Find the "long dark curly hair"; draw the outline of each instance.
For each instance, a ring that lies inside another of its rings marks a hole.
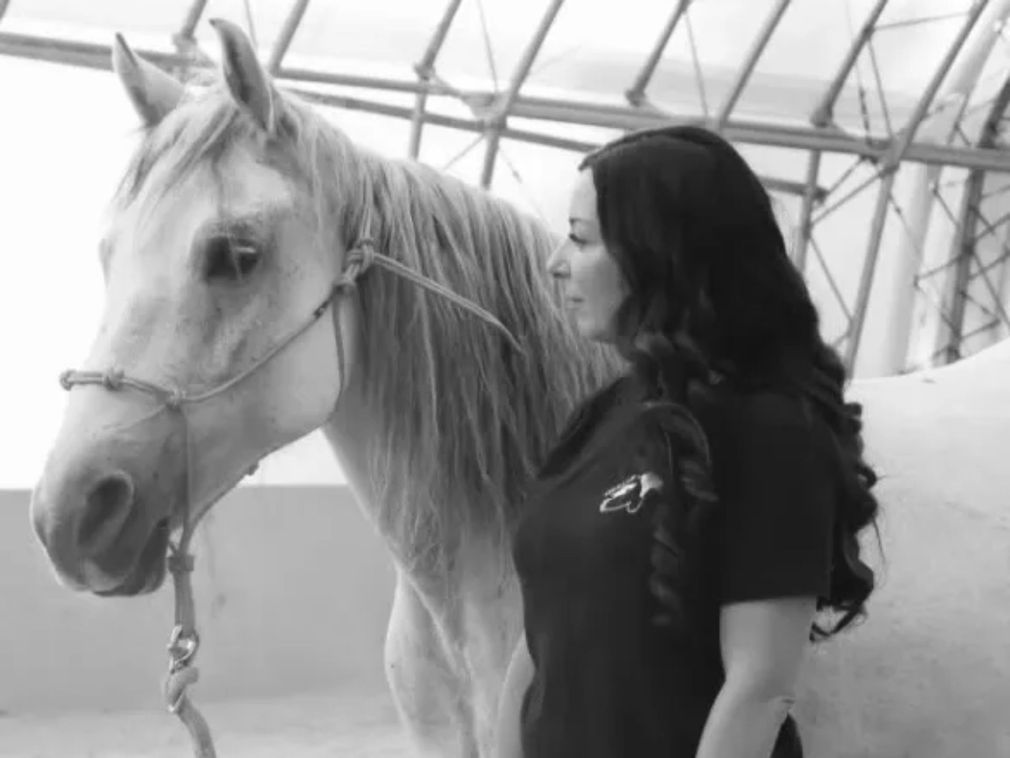
[[[844,400],[845,368],[837,353],[820,336],[818,314],[801,275],[789,259],[768,193],[741,155],[726,140],[700,127],[677,126],[629,134],[588,155],[579,168],[590,170],[597,194],[597,210],[603,242],[616,260],[631,292],[617,315],[618,348],[649,392],[641,411],[657,420],[672,450],[674,492],[655,513],[650,586],[661,607],[659,622],[683,627],[701,563],[702,532],[720,506],[711,481],[711,463],[704,431],[690,410],[689,395],[692,385],[720,375],[737,388],[764,388],[797,394],[825,421],[833,438],[843,485],[833,533],[833,560],[828,597],[819,599],[817,609],[832,613],[834,624],[814,623],[810,638],[821,639],[838,632],[865,614],[865,603],[874,587],[874,573],[860,557],[859,532],[875,523],[879,505],[871,491],[878,477],[863,457],[861,406]]]

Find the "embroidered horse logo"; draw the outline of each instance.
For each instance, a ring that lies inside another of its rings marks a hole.
[[[605,492],[599,510],[602,513],[621,511],[626,511],[630,514],[636,513],[642,506],[649,493],[661,491],[663,482],[659,476],[651,472],[633,475],[629,477]]]

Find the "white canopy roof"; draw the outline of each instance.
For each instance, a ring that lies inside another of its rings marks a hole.
[[[1004,32],[1010,0],[383,0],[88,0],[0,0],[0,55],[108,71],[113,33],[122,31],[136,50],[180,75],[218,58],[217,41],[206,19],[223,16],[247,27],[280,84],[316,101],[351,135],[388,153],[409,154],[500,193],[558,225],[576,153],[630,128],[691,120],[721,131],[741,149],[777,197],[783,223],[821,312],[824,329],[859,374],[885,374],[968,355],[1007,335],[1009,179],[1010,159],[1003,138],[1003,116],[1010,98],[1010,48]],[[96,171],[78,148],[70,172],[83,182]],[[79,129],[104,114],[82,107],[74,116]],[[5,134],[27,139],[33,127],[8,121]],[[29,202],[13,178],[0,192]],[[79,210],[97,222],[98,205]],[[0,84],[10,93],[19,83],[9,80]]]

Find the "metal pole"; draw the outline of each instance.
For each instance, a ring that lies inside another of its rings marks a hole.
[[[964,333],[967,290],[971,277],[971,260],[976,257],[977,228],[986,174],[983,170],[975,170],[970,173],[965,186],[957,231],[951,257],[955,262],[951,292],[950,334],[944,352],[945,359],[949,364],[962,358],[961,350]],[[988,115],[978,142],[980,147],[993,147],[999,136],[1000,124],[1010,101],[1010,75],[1001,88]]]
[[[814,150],[809,153],[805,187],[804,187],[799,226],[798,224],[794,254],[794,262],[800,273],[805,273],[808,247],[812,232],[811,216],[816,194],[821,158],[821,151]]]
[[[308,7],[309,0],[296,0],[285,19],[281,30],[269,57],[266,68],[271,75],[276,75],[280,70],[282,59],[287,52]]]
[[[187,11],[186,17],[181,27],[172,37],[172,41],[176,49],[182,56],[178,62],[162,67],[173,75],[185,79],[191,70],[200,66],[213,65],[213,61],[201,50],[194,36],[195,30],[208,4],[208,0],[193,0]]]
[[[326,72],[281,65],[274,78],[292,80],[304,84],[322,84],[356,88],[373,89],[397,92],[414,93],[423,92],[427,94],[444,95],[453,95],[459,93],[436,80],[426,83],[413,80],[344,73]]]
[[[511,115],[526,118],[627,130],[678,124],[695,124],[715,129],[713,119],[679,117],[651,108],[624,108],[620,106],[593,105],[524,96],[519,96],[511,110]],[[819,149],[825,152],[864,156],[876,162],[886,158],[894,143],[886,138],[860,138],[848,135],[836,129],[815,129],[734,119],[727,124],[723,135],[732,141],[750,144],[803,149]],[[985,168],[1010,172],[1010,155],[995,150],[985,151],[976,149],[912,143],[906,151],[905,161]]]
[[[395,118],[410,119],[413,112],[412,108],[339,95],[292,88],[285,89],[305,99],[324,106],[365,112]],[[502,136],[519,141],[567,150],[579,153],[585,153],[599,146],[595,143],[571,139],[505,126],[502,130]],[[432,113],[426,113],[425,118],[426,123],[472,133],[485,133],[486,125],[478,121]]]
[[[975,235],[985,173],[976,171],[972,173],[965,187],[960,215],[961,221],[954,240],[952,256],[955,260],[950,317],[950,332],[948,341],[942,352],[945,362],[952,363],[962,358],[961,347],[964,334],[964,324],[967,296],[966,292],[971,276],[971,262],[975,255]]]
[[[856,359],[861,340],[888,207],[898,167],[906,153],[941,84],[984,8],[987,0],[975,0],[953,44],[948,50],[916,105],[900,138],[887,155],[882,170],[886,173],[882,179],[874,213],[867,253],[861,273],[846,346],[845,359],[850,373],[854,373]]]
[[[880,321],[884,328],[880,345],[881,373],[896,374],[917,366],[922,350],[911,346],[921,343],[929,353],[928,361],[932,364],[935,356],[945,354],[945,342],[949,335],[948,322],[941,310],[950,303],[945,296],[941,296],[942,306],[938,309],[933,297],[924,293],[935,282],[944,293],[953,282],[949,271],[928,282],[920,273],[948,260],[951,248],[938,244],[929,245],[931,221],[940,201],[938,191],[945,166],[917,165],[909,168],[907,175],[908,194],[902,201],[905,233],[900,236],[886,268],[887,289],[892,295],[881,302]],[[917,136],[919,143],[948,144],[955,140],[968,105],[989,58],[1000,39],[999,27],[1010,12],[1010,0],[997,0],[989,3],[984,15],[980,17],[972,43],[964,46],[941,91],[944,106],[924,123]],[[960,234],[960,222],[955,222],[954,237]],[[994,147],[983,142],[975,142],[977,147]]]
[[[851,375],[855,373],[855,362],[862,334],[883,231],[886,220],[887,207],[897,173],[897,166],[892,166],[882,178],[880,188],[871,223],[869,242],[860,275],[854,308],[847,331],[848,338],[844,357],[847,369]]]
[[[762,27],[737,76],[732,86],[728,97],[721,107],[715,121],[716,131],[723,132],[731,113],[743,92],[759,60],[779,23],[791,0],[779,0]]]
[[[673,33],[680,19],[687,10],[691,0],[679,0],[678,4],[663,30],[631,87],[625,93],[628,102],[637,106],[643,102],[645,91],[654,73],[663,52],[666,48]]]
[[[421,59],[414,68],[421,82],[428,83],[432,78],[434,62],[443,45],[456,13],[462,0],[449,0],[447,7]],[[408,155],[414,159],[418,158],[420,151],[420,144],[428,93],[425,89],[416,93],[414,108],[411,118],[411,129],[408,147]]]
[[[833,121],[833,110],[838,97],[863,48],[871,37],[878,19],[889,0],[879,0],[864,21],[859,33],[854,40],[827,90],[819,103],[811,114],[810,122],[816,129],[826,129]],[[794,254],[796,264],[801,272],[805,271],[808,247],[812,232],[812,213],[814,204],[812,195],[808,192],[804,194]],[[812,188],[819,175],[822,152],[815,149],[809,153],[806,177],[808,186]]]
[[[833,121],[833,109],[838,97],[854,66],[863,48],[867,43],[874,32],[876,24],[886,5],[889,0],[877,0],[876,4],[867,17],[849,49],[843,61],[820,103],[814,110],[811,117],[812,123],[817,126],[825,126]]]
[[[1003,239],[1002,246],[1003,252],[1000,263],[999,280],[996,285],[996,291],[1000,303],[1007,307],[1010,307],[1010,302],[1008,302],[1008,286],[1010,286],[1010,266],[1007,262],[1010,257],[1010,230],[1008,230]],[[1006,338],[1010,326],[1001,320],[999,324],[993,332],[991,338],[993,342]]]
[[[480,186],[486,190],[490,187],[496,161],[497,153],[500,146],[500,142],[504,127],[500,125],[496,125],[486,129],[485,136],[486,147],[483,159],[480,181]]]
[[[488,126],[486,147],[480,181],[480,185],[485,188],[490,187],[502,131],[512,108],[553,23],[565,0],[552,0],[544,14],[530,42],[525,49],[513,75],[508,89],[498,104],[496,114],[492,118]]]
[[[799,196],[803,196],[809,192],[812,198],[813,202],[822,202],[827,194],[827,190],[815,183],[791,181],[767,176],[759,176],[763,184],[770,190]]]
[[[389,117],[409,119],[413,115],[411,110],[401,106],[294,88],[287,89],[307,100],[325,106],[366,112]],[[502,128],[502,136],[509,139],[556,148],[582,154],[598,148],[601,143],[559,137],[538,132],[507,127]],[[485,125],[476,121],[430,113],[425,116],[426,122],[467,132],[478,133],[487,131]],[[780,178],[762,175],[758,177],[767,190],[800,195],[807,191],[807,185]],[[821,201],[828,191],[816,185],[812,190],[815,202]]]
[[[194,32],[206,7],[208,0],[194,0],[188,9],[187,14],[182,26],[177,33],[173,36],[173,40],[178,47],[183,50],[188,49],[194,42]]]
[[[508,115],[544,121],[579,124],[626,130],[686,123],[712,127],[712,119],[685,118],[650,108],[637,108],[625,105],[611,106],[567,100],[517,95]],[[886,139],[854,137],[832,128],[822,129],[781,124],[771,124],[734,118],[727,125],[723,135],[737,143],[822,151],[829,153],[864,156],[874,161],[884,160],[893,143]],[[73,40],[53,39],[0,31],[0,54],[109,71],[111,50],[110,46]],[[461,95],[458,91],[436,80],[426,83],[409,80],[346,74],[335,74],[283,67],[275,78],[287,85],[318,83],[398,92]],[[904,161],[985,169],[1010,173],[1010,155],[1007,151],[957,147],[912,142],[904,155]],[[194,64],[186,55],[139,49],[138,54],[164,68]],[[464,102],[494,101],[494,94],[489,92],[463,92]]]

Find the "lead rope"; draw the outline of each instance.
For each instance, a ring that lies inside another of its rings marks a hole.
[[[172,577],[175,597],[174,625],[168,645],[169,668],[162,686],[166,707],[179,718],[189,733],[195,758],[217,758],[209,725],[187,694],[187,688],[198,680],[200,671],[193,665],[200,643],[195,618],[195,605],[191,579],[195,561],[188,548],[198,520],[190,520],[190,504],[193,500],[192,481],[192,446],[189,426],[182,403],[167,402],[168,407],[180,413],[183,428],[186,481],[186,497],[182,531],[177,545],[169,544],[168,569]],[[332,303],[334,296],[344,289],[356,287],[356,278],[364,270],[361,259],[354,261],[354,268],[349,268],[333,288],[330,298],[316,309],[309,323],[314,323]],[[339,381],[343,386],[345,374],[345,351],[341,326],[334,317],[338,359]],[[266,355],[265,361],[291,340],[283,341]],[[221,390],[241,380],[242,374],[216,389]]]
[[[357,278],[374,264],[393,273],[397,274],[421,287],[439,295],[497,328],[508,341],[513,349],[520,354],[526,354],[518,341],[506,326],[486,309],[459,295],[448,288],[414,271],[407,266],[377,251],[371,238],[365,237],[358,242],[353,250],[348,253],[346,275],[336,286],[355,286]]]
[[[193,664],[200,645],[200,639],[196,626],[192,578],[194,558],[189,549],[194,530],[206,507],[191,520],[193,499],[193,446],[185,406],[207,400],[222,393],[249,377],[310,327],[330,308],[334,308],[334,322],[341,386],[345,376],[345,350],[341,324],[337,321],[335,299],[343,290],[356,288],[359,277],[373,265],[377,265],[443,297],[499,329],[517,352],[525,353],[517,340],[505,326],[487,310],[377,251],[371,238],[363,237],[348,251],[345,269],[324,300],[304,323],[290,332],[248,368],[225,382],[202,393],[189,395],[129,376],[117,369],[102,371],[64,371],[59,380],[65,391],[76,385],[95,384],[113,392],[128,387],[161,400],[162,408],[179,414],[182,426],[185,463],[185,497],[182,529],[177,545],[170,541],[167,568],[172,577],[175,597],[174,624],[168,645],[169,665],[163,684],[163,693],[167,709],[181,720],[190,735],[195,758],[217,758],[208,724],[187,694],[187,688],[198,680],[199,672]]]
[[[199,672],[193,664],[200,645],[200,639],[196,627],[194,598],[191,579],[194,566],[194,557],[189,551],[189,546],[197,521],[190,519],[190,505],[192,501],[192,449],[190,429],[184,408],[180,405],[174,408],[182,420],[184,442],[186,494],[182,533],[176,546],[169,542],[170,553],[167,560],[168,569],[172,576],[175,596],[174,625],[168,645],[169,667],[163,685],[165,703],[170,713],[177,716],[189,732],[195,758],[217,758],[208,724],[187,694],[187,687],[198,680]]]

